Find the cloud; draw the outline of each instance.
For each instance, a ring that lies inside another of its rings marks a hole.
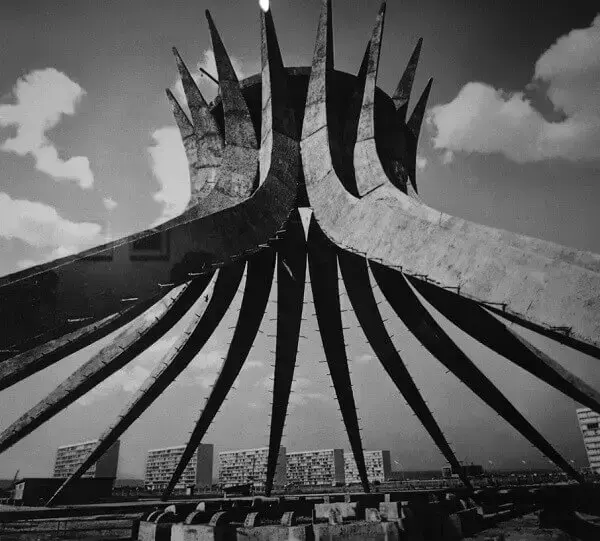
[[[152,134],[155,144],[148,148],[152,171],[160,185],[160,190],[153,195],[154,200],[164,205],[162,213],[154,225],[161,223],[180,214],[186,207],[190,197],[190,180],[186,153],[178,129],[170,126],[158,129]]]
[[[201,67],[217,79],[217,72],[215,58],[213,51],[209,49],[203,51],[201,59],[197,63],[195,69],[190,70],[191,74],[204,98],[209,102],[213,100],[216,96],[218,91],[218,86],[200,71]],[[179,77],[172,87],[173,93],[181,105],[187,107],[187,102],[181,81]],[[243,79],[245,75],[242,61],[234,56],[230,56],[231,63],[239,80]]]
[[[546,120],[533,106],[524,92],[504,92],[482,82],[470,82],[461,89],[455,99],[449,103],[433,107],[428,113],[428,123],[437,131],[433,140],[435,148],[453,151],[488,153],[500,153],[517,163],[534,162],[558,157],[571,161],[600,159],[600,14],[590,27],[573,31],[557,40],[538,60],[535,66],[533,81],[527,88],[545,94],[557,110],[564,114],[564,119],[554,122]]]
[[[118,203],[113,199],[109,197],[105,197],[101,200],[105,208],[110,211],[114,210],[118,205]]]
[[[370,354],[364,354],[354,359],[355,362],[361,364],[366,364],[373,360],[374,356]]]
[[[60,216],[54,207],[38,202],[34,202],[27,200],[12,199],[10,195],[0,192],[0,236],[9,239],[18,239],[32,246],[40,248],[54,248],[56,253],[63,255],[82,248],[102,241],[100,224],[85,222],[73,222]]]
[[[416,161],[416,166],[418,170],[424,170],[427,165],[428,161],[425,157],[418,155],[417,154]]]
[[[172,352],[180,336],[171,336],[157,341],[134,361],[108,378],[84,396],[79,399],[78,403],[85,406],[89,405],[98,400],[118,392],[133,393],[143,384],[157,364],[168,354]],[[206,352],[202,351],[194,358],[182,374],[178,376],[174,384],[181,386],[200,386],[206,389],[213,385],[220,371],[226,351],[219,349],[214,349]],[[253,368],[263,366],[262,362],[249,360],[245,365]]]
[[[75,181],[80,187],[86,189],[92,187],[94,180],[87,157],[77,156],[63,161],[59,156],[58,150],[45,134],[59,123],[63,115],[73,115],[77,104],[85,94],[84,90],[66,75],[53,68],[33,71],[18,80],[13,89],[15,104],[0,104],[0,127],[16,127],[16,136],[6,139],[0,149],[22,156],[30,155],[34,157],[37,169],[59,180],[64,179]]]

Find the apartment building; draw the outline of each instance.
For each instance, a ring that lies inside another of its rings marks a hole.
[[[323,450],[316,450],[298,451],[287,453],[286,457],[287,483],[296,483],[302,485],[327,485],[331,486],[344,483],[344,453],[342,449],[327,449]]]
[[[247,484],[251,484],[256,488],[263,488],[266,482],[267,468],[267,463],[269,451],[268,447],[261,448],[229,451],[219,453],[219,482],[224,487],[228,487]],[[285,447],[280,447],[274,480],[274,485],[284,485],[286,482],[286,451]]]
[[[98,443],[98,440],[89,440],[91,441],[82,442],[61,446],[57,449],[54,467],[53,477],[67,478],[86,460]],[[83,477],[98,477],[115,478],[117,474],[120,440],[117,440],[98,461],[87,470]]]
[[[582,433],[584,444],[589,462],[590,470],[600,474],[600,414],[593,411],[589,408],[580,408],[576,410],[580,428]]]
[[[374,481],[383,482],[390,479],[391,469],[391,459],[389,450],[373,450],[369,451],[364,451],[365,464],[369,483]],[[345,481],[346,485],[360,483],[360,479],[357,466],[352,452],[346,452],[344,455],[344,467]]]
[[[145,471],[145,485],[148,490],[164,490],[168,484],[175,469],[185,449],[185,445],[148,450]],[[200,444],[180,477],[174,490],[183,490],[188,487],[209,488],[212,484],[213,458],[214,444]]]

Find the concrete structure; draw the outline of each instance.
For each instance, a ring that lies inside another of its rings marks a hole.
[[[264,488],[267,480],[267,463],[269,455],[269,447],[229,451],[219,453],[219,483],[224,487],[236,486],[241,485],[250,484],[259,489]],[[280,447],[273,484],[281,486],[286,483],[286,451],[285,447]]]
[[[185,449],[185,445],[149,450],[147,454],[144,480],[147,490],[164,490],[168,485]],[[200,444],[187,465],[174,488],[179,490],[183,490],[189,487],[202,488],[210,488],[212,484],[213,458],[213,444]]]
[[[277,305],[273,395],[265,487],[268,494],[274,482],[297,356],[307,266],[326,362],[363,489],[370,490],[349,368],[339,296],[338,267],[354,312],[379,361],[445,458],[468,486],[469,481],[391,339],[371,287],[369,269],[386,300],[412,334],[443,365],[548,458],[579,482],[583,478],[482,372],[431,315],[414,290],[474,339],[583,405],[600,412],[600,394],[506,325],[511,320],[600,359],[600,256],[470,222],[432,209],[416,197],[416,150],[431,84],[426,87],[409,116],[408,106],[421,46],[419,41],[392,97],[376,87],[386,7],[380,9],[358,75],[343,73],[334,69],[331,0],[323,0],[311,68],[284,68],[271,11],[261,13],[261,72],[240,82],[210,15],[208,20],[219,83],[219,98],[209,107],[177,51],[175,59],[189,107],[190,119],[172,94],[167,94],[188,158],[192,188],[190,205],[179,217],[135,235],[0,278],[0,391],[118,330],[120,334],[0,434],[0,452],[5,451],[156,342],[188,312],[193,314],[189,325],[134,396],[131,403],[106,430],[87,459],[76,469],[61,490],[83,474],[188,366],[224,317],[247,270],[239,315],[223,365],[163,495],[173,491],[240,372],[257,335],[277,271]],[[304,236],[298,208],[312,208],[308,234]]]
[[[364,451],[365,464],[368,477],[370,483],[375,481],[384,482],[390,479],[391,475],[391,459],[389,450],[372,450],[370,451]],[[360,483],[360,479],[355,459],[351,451],[344,453],[344,461],[345,481],[347,485],[352,484]]]
[[[342,449],[326,449],[322,450],[296,451],[287,453],[286,460],[287,482],[303,485],[324,485],[333,486],[344,483],[344,454]]]
[[[600,414],[593,411],[589,408],[578,408],[576,411],[579,424],[581,430],[590,468],[590,470],[596,473],[600,473]]]
[[[65,479],[72,475],[86,460],[98,443],[97,439],[88,441],[61,446],[57,449],[54,467],[53,477]],[[100,459],[89,467],[82,477],[91,477],[116,478],[118,465],[120,442],[118,439]]]
[[[85,477],[77,480],[67,490],[62,493],[59,503],[64,504],[78,504],[94,503],[111,497],[115,477]],[[43,506],[48,499],[57,491],[66,479],[51,476],[50,478],[23,478],[15,484],[12,496],[17,505],[32,506]]]

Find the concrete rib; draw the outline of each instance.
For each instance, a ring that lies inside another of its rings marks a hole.
[[[369,492],[369,485],[366,470],[356,408],[348,366],[340,308],[336,252],[320,230],[315,220],[311,219],[308,237],[308,260],[315,310],[326,359],[350,444],[357,466],[364,492]]]
[[[419,38],[403,74],[397,86],[394,94],[392,98],[394,102],[399,117],[402,122],[406,122],[407,110],[418,65],[423,39]]]
[[[575,480],[583,483],[583,478],[522,415],[512,404],[476,366],[438,324],[421,303],[401,273],[371,262],[370,266],[377,282],[386,299],[409,330],[433,356],[465,384],[468,388],[516,429],[524,437],[542,453]]]
[[[347,293],[359,323],[373,350],[388,374],[421,423],[427,431],[445,458],[457,472],[461,472],[460,464],[435,419],[430,411],[390,337],[386,329],[370,285],[367,263],[364,259],[339,249],[338,258],[342,275]],[[462,481],[469,488],[473,488],[465,472],[459,474]]]
[[[328,44],[332,41],[329,13],[331,0],[323,0],[307,97],[301,146],[303,167],[308,196],[315,218],[328,238],[338,246],[411,275],[421,275],[443,287],[460,288],[461,294],[478,302],[501,306],[516,319],[536,324],[558,338],[569,333],[571,346],[600,356],[600,255],[564,247],[548,242],[476,224],[435,210],[389,185],[385,172],[376,154],[369,152],[371,184],[379,187],[358,199],[346,191],[332,160],[327,101],[328,80],[332,77],[333,64]]]
[[[97,341],[130,322],[152,306],[157,299],[151,299],[145,302],[137,303],[122,311],[55,339],[5,360],[0,363],[0,391],[5,389],[42,370]]]
[[[127,327],[113,340],[74,372],[41,401],[18,419],[0,434],[0,453],[5,451],[115,372],[119,370],[166,333],[186,313],[206,287],[211,276],[202,276],[195,280],[174,289]]]
[[[452,322],[482,344],[576,401],[596,411],[600,411],[600,393],[536,347],[521,335],[509,328],[479,305],[452,292],[414,278],[407,277],[409,281],[422,296]]]
[[[245,263],[236,263],[219,272],[215,281],[213,291],[200,296],[193,309],[194,314],[192,320],[177,342],[146,379],[124,411],[120,414],[116,422],[103,433],[94,449],[82,464],[65,481],[50,499],[46,505],[51,506],[59,500],[61,495],[73,482],[81,477],[111,446],[139,417],[190,363],[206,343],[222,319],[235,295],[243,275]]]
[[[222,405],[241,370],[255,339],[267,306],[274,270],[275,254],[274,250],[269,249],[253,256],[249,259],[245,288],[235,330],[229,348],[218,377],[213,385],[209,396],[190,436],[185,449],[162,495],[163,500],[167,499],[175,487],[180,477]]]
[[[197,204],[213,191],[223,156],[223,141],[218,124],[188,69],[175,46],[173,51],[193,123],[191,136],[185,137],[189,132],[186,122],[187,118],[174,97],[168,91],[168,96],[180,131],[188,159],[191,193],[189,202],[185,210],[193,212]],[[185,131],[181,128],[185,125]]]
[[[287,412],[298,350],[298,346],[302,317],[306,270],[307,245],[299,213],[295,211],[288,224],[288,228],[278,250],[277,275],[277,321],[274,376],[269,447],[265,493],[268,497],[272,491]]]

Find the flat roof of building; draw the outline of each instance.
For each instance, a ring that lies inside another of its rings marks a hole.
[[[95,439],[96,440],[92,440],[81,442],[63,445],[58,447],[57,449],[62,449],[71,447],[75,447],[94,443],[98,443],[99,440]]]

